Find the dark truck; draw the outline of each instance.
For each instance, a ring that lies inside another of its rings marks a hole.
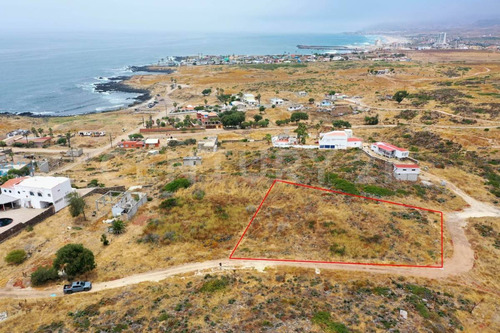
[[[70,283],[72,284],[64,285],[63,290],[64,294],[71,294],[76,292],[87,291],[91,290],[92,288],[92,283],[87,281],[78,281],[74,282]]]

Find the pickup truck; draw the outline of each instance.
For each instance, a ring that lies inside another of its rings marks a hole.
[[[64,294],[71,294],[76,292],[87,291],[91,290],[92,288],[92,283],[87,281],[78,281],[74,282],[70,283],[72,284],[64,285],[63,290]]]

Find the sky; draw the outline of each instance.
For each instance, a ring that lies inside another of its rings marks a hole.
[[[494,19],[500,17],[500,0],[494,0],[317,0],[175,0],[14,0],[0,0],[0,32],[47,32],[124,31],[147,31],[166,32],[170,31],[205,32],[306,33],[331,33],[363,30],[368,27],[379,24],[414,24],[420,22],[473,22],[480,19]]]

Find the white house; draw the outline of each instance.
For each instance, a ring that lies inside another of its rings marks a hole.
[[[409,151],[405,149],[395,146],[385,142],[376,142],[371,145],[371,150],[375,152],[376,153],[389,158],[393,158],[394,157],[400,159],[407,158],[409,155]]]
[[[324,107],[327,106],[331,106],[332,104],[330,100],[325,99],[321,101],[320,106]]]
[[[288,111],[294,112],[292,111],[298,111],[302,109],[303,107],[303,105],[297,104],[293,105],[292,105],[288,107]]]
[[[282,147],[280,148],[290,147],[298,144],[298,139],[296,135],[280,134],[272,137],[272,143],[274,147]]]
[[[362,148],[362,139],[353,136],[352,130],[348,129],[341,131],[335,131],[324,133],[320,133],[319,148],[322,149],[337,149],[358,148]]]
[[[394,168],[393,173],[394,177],[398,180],[409,181],[416,181],[418,180],[418,176],[420,172],[420,167],[416,164],[393,164]]]
[[[278,106],[283,105],[284,101],[283,99],[277,98],[272,98],[270,101],[272,105],[274,105]]]
[[[39,209],[54,206],[56,212],[67,206],[66,195],[74,191],[71,185],[70,179],[65,177],[52,177],[36,176],[34,177],[25,177],[12,179],[0,186],[2,193],[2,197],[7,196],[12,198],[12,202],[16,202],[22,207]]]
[[[255,96],[252,94],[244,94],[242,99],[243,101],[244,102],[249,105],[256,105],[257,103],[256,99],[255,101]]]

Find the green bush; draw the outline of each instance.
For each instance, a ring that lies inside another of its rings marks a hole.
[[[21,249],[17,249],[19,250],[14,250],[10,252],[6,255],[5,260],[8,264],[13,264],[18,265],[25,261],[27,259],[27,255],[25,251]]]
[[[184,178],[178,178],[173,181],[165,185],[163,189],[165,191],[171,192],[175,192],[180,189],[183,188],[188,188],[191,184],[191,183],[188,179]]]
[[[221,277],[223,278],[218,278],[205,282],[199,290],[201,292],[205,292],[212,293],[221,290],[225,289],[229,284],[229,282],[230,282],[228,277]]]
[[[344,325],[344,324],[333,321],[329,312],[324,311],[320,311],[315,313],[312,319],[312,322],[322,327],[326,332],[345,333],[349,332],[348,328]]]
[[[42,285],[48,281],[57,280],[59,276],[57,271],[55,268],[48,266],[43,267],[42,265],[42,267],[38,267],[36,271],[34,271],[31,275],[31,281],[34,286],[37,286]]]
[[[177,206],[177,199],[175,198],[168,198],[160,203],[160,208],[165,209],[169,209],[173,207]]]
[[[333,173],[326,173],[325,176],[325,182],[330,185],[334,188],[343,192],[357,195],[360,193],[359,192],[354,183],[348,181],[339,177],[337,174]]]
[[[73,278],[75,276],[92,270],[96,267],[93,253],[89,249],[85,248],[82,244],[67,244],[58,250],[56,254],[56,258],[53,265],[56,270],[64,269],[69,278]]]
[[[384,188],[374,185],[367,185],[363,187],[364,192],[375,195],[380,197],[385,196],[390,196],[395,195],[395,192],[389,189]]]
[[[111,225],[112,229],[112,233],[116,235],[121,234],[125,232],[125,227],[126,227],[125,223],[121,220],[117,219],[118,220],[114,220]]]

